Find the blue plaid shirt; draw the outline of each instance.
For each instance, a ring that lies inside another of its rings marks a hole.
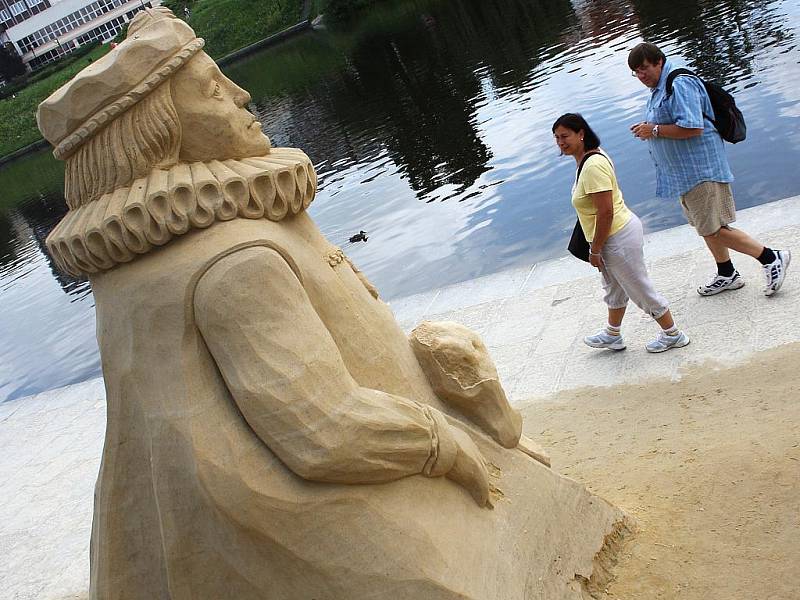
[[[697,77],[679,76],[674,79],[672,95],[666,97],[666,82],[669,72],[674,68],[670,61],[666,61],[658,84],[651,92],[646,109],[646,122],[658,124],[674,124],[686,128],[704,128],[703,135],[683,140],[668,139],[661,137],[648,140],[650,153],[656,168],[656,195],[660,197],[676,197],[684,194],[697,185],[706,181],[729,183],[734,179],[728,163],[723,141],[710,119],[714,115],[710,100],[701,81]]]

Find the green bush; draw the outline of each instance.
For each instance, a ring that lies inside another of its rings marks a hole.
[[[11,44],[0,44],[0,79],[11,80],[16,78],[25,73],[25,67],[22,60],[16,52]]]
[[[163,0],[162,5],[169,9],[177,16],[183,18],[185,8],[193,9],[196,0]]]

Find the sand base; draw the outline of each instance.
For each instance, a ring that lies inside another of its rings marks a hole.
[[[640,531],[625,547],[615,576],[602,598],[708,600],[752,599],[797,600],[800,594],[795,572],[800,562],[800,344],[792,344],[759,354],[741,366],[724,370],[695,367],[678,382],[659,380],[641,384],[563,392],[525,408],[525,431],[550,450],[554,469],[577,480],[636,518]]]

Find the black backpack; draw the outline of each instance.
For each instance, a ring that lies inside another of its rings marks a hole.
[[[721,136],[723,140],[734,144],[744,140],[746,136],[746,126],[744,118],[741,112],[736,106],[733,96],[717,84],[703,80],[688,69],[680,68],[670,72],[666,84],[666,96],[669,97],[672,93],[673,80],[678,76],[685,75],[697,77],[703,84],[710,99],[714,114],[713,119],[707,115]]]

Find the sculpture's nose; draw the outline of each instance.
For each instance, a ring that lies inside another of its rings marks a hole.
[[[251,95],[245,90],[237,85],[232,83],[234,90],[234,100],[238,107],[242,107],[246,106],[251,100]]]

